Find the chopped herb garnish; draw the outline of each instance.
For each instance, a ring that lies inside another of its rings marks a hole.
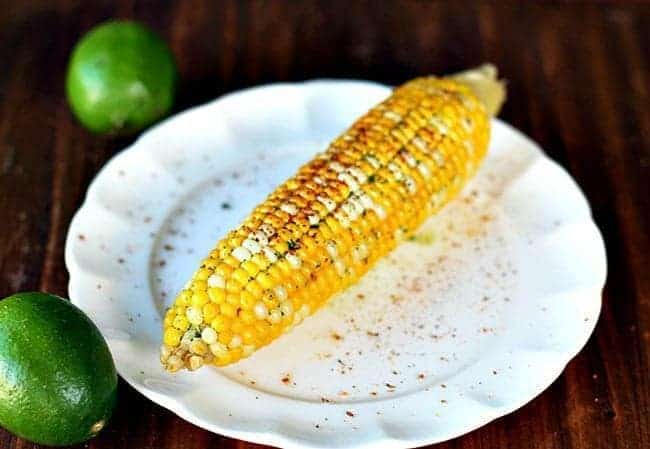
[[[289,251],[290,250],[294,250],[298,248],[298,243],[293,240],[289,240],[287,243]]]
[[[374,183],[376,180],[376,175],[373,174],[367,177],[369,178],[367,179],[368,183]]]

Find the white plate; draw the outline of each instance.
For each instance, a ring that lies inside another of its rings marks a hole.
[[[69,297],[95,321],[107,339],[122,377],[141,393],[198,426],[231,437],[285,447],[409,447],[438,442],[463,434],[522,406],[546,388],[587,341],[598,318],[606,269],[604,246],[583,194],[565,171],[545,156],[533,142],[499,120],[494,120],[489,156],[476,178],[455,201],[424,225],[415,241],[404,243],[361,281],[294,330],[246,360],[224,369],[211,368],[171,375],[161,369],[158,359],[163,311],[213,244],[271,191],[362,113],[389,93],[388,87],[358,81],[316,81],[307,83],[270,85],[232,94],[169,119],[148,132],[112,160],[100,171],[70,227],[65,253],[70,276]]]

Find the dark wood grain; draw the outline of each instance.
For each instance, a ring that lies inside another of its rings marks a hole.
[[[396,83],[420,74],[449,72],[492,60],[509,80],[509,99],[501,116],[537,141],[572,174],[588,196],[596,222],[604,234],[610,266],[601,319],[590,342],[549,389],[520,410],[456,440],[441,444],[436,448],[639,449],[650,448],[650,222],[650,5],[644,2],[583,2],[395,1],[375,2],[349,1],[221,1],[145,2],[68,0],[64,1],[3,2],[0,12],[0,297],[22,290],[45,290],[66,296],[67,274],[62,260],[66,229],[92,177],[111,156],[131,141],[89,135],[75,122],[64,101],[63,82],[67,57],[76,40],[94,24],[112,17],[130,17],[148,23],[169,41],[179,64],[181,79],[176,111],[239,88],[267,82],[325,77],[351,77]],[[214,435],[181,420],[121,382],[119,406],[109,427],[85,447],[96,449],[188,449],[261,447]],[[34,448],[39,447],[0,431],[0,448]]]

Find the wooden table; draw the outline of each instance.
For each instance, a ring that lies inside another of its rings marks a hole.
[[[364,78],[394,84],[420,74],[449,72],[492,60],[509,80],[509,98],[501,117],[535,139],[574,176],[590,200],[595,218],[605,237],[610,267],[601,320],[587,346],[548,390],[520,410],[438,448],[530,448],[641,449],[650,447],[650,256],[650,205],[650,4],[627,2],[570,2],[404,1],[368,2],[345,1],[265,2],[208,1],[156,2],[40,1],[4,3],[0,12],[0,297],[19,291],[40,289],[66,296],[67,275],[63,262],[64,237],[71,217],[80,204],[90,180],[111,156],[132,140],[95,137],[82,129],[71,116],[62,91],[67,56],[76,40],[94,24],[112,17],[138,18],[160,32],[170,43],[180,67],[181,79],[176,111],[246,86],[277,81],[330,77]],[[255,447],[201,430],[151,402],[121,382],[119,406],[109,427],[86,447],[97,449],[189,449]],[[0,431],[0,448],[38,447]]]

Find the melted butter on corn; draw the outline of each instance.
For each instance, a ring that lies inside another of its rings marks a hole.
[[[235,362],[274,340],[320,307],[332,296],[354,282],[400,241],[415,231],[424,220],[450,200],[473,174],[484,156],[489,138],[489,114],[467,85],[449,79],[428,77],[413,80],[396,89],[390,97],[360,118],[326,150],[304,166],[257,207],[239,227],[232,231],[212,250],[165,315],[161,361],[167,370],[196,369],[207,364],[222,366]]]

